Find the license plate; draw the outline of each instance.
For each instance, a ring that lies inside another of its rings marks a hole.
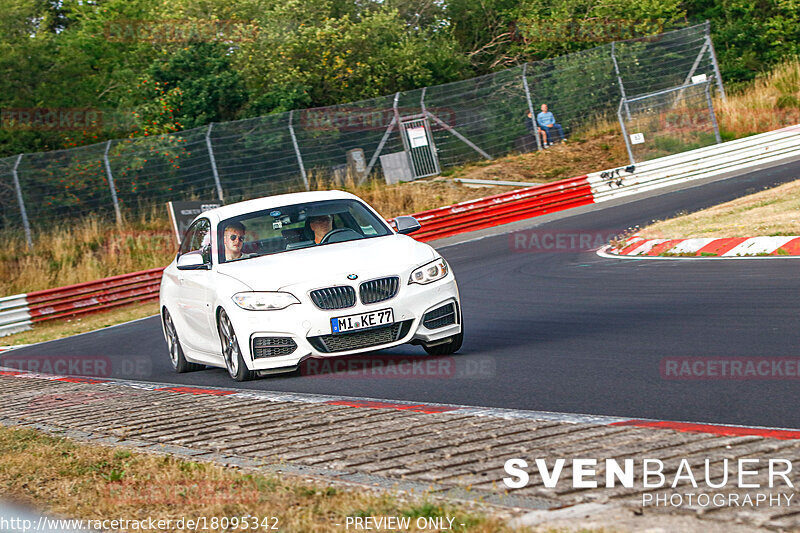
[[[331,319],[331,323],[332,333],[340,333],[390,324],[394,322],[392,308],[375,311],[345,316]]]

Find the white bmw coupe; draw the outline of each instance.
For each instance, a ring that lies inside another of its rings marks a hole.
[[[261,375],[292,371],[306,358],[340,356],[372,351],[408,343],[421,345],[431,355],[453,354],[462,346],[463,332],[459,295],[455,277],[448,263],[431,247],[406,236],[421,227],[413,217],[396,217],[394,230],[377,212],[353,194],[337,191],[286,194],[246,201],[206,211],[197,217],[189,228],[174,261],[164,271],[160,289],[161,318],[172,364],[177,373],[197,370],[206,365],[226,368],[232,378],[240,382]]]

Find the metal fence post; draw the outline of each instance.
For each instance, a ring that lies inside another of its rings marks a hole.
[[[17,159],[13,168],[12,173],[16,193],[19,206],[28,248],[32,248],[32,242],[31,229],[28,217],[26,211],[20,184],[18,174],[18,169],[24,154],[20,154]]]
[[[296,137],[293,126],[293,110],[290,110],[289,117],[288,126],[294,149],[298,163],[305,187],[306,191],[310,191],[310,186],[306,171],[304,165],[302,157]]]
[[[395,126],[400,126],[396,116],[394,116],[384,133],[375,151],[372,156],[362,179],[359,183],[360,185],[369,176],[381,153],[389,137]],[[394,99],[393,109],[396,109],[396,104],[399,97],[399,92],[395,94]],[[402,131],[399,132],[402,136]]]
[[[618,64],[615,53],[615,46],[616,42],[612,40],[611,47],[611,56],[613,63],[615,71],[623,102],[625,102],[626,115],[630,120],[630,114],[626,99],[626,95],[623,82],[622,81]]]
[[[623,104],[626,104],[624,97],[620,102],[618,107],[617,114],[621,127],[623,136],[625,141],[627,150],[631,164],[635,166],[636,162],[632,150],[632,148],[628,134],[622,115],[622,110]]]
[[[427,87],[422,88],[420,99],[421,112],[425,119],[426,132],[430,138],[431,148],[431,152],[433,156],[433,160],[436,174],[440,174],[441,172],[440,164],[438,158],[438,150],[436,149],[435,142],[431,128],[430,128],[427,114],[427,110],[425,102],[425,98]]]
[[[398,108],[398,104],[400,92],[396,92],[393,102],[393,113],[395,121],[398,125],[404,152],[406,155],[409,167],[413,175],[413,179],[417,179],[417,174],[405,130],[402,123]]]
[[[720,133],[713,106],[713,102],[711,96],[710,87],[710,83],[706,82],[705,85],[705,91],[707,103],[711,119],[715,134],[717,144],[720,144],[722,142]]]
[[[542,150],[541,139],[538,130],[538,123],[534,111],[526,75],[528,63],[524,63],[522,70],[522,79],[528,108],[531,115],[532,124],[534,129],[533,134],[535,136],[538,150]]]
[[[220,202],[224,203],[224,199],[223,192],[214,154],[210,136],[214,123],[210,123],[205,137],[210,159],[210,162],[219,200]]]
[[[705,29],[706,37],[709,48],[712,61],[713,64],[718,88],[723,101],[727,102],[726,97],[725,91],[723,85],[720,71],[712,40],[710,34],[710,23],[707,19]]]
[[[117,224],[122,224],[122,219],[121,212],[116,191],[114,180],[108,156],[112,141],[110,139],[106,144],[104,155],[104,162],[108,181],[115,211]]]

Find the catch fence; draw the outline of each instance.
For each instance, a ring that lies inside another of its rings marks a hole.
[[[94,213],[111,217],[134,211],[142,205],[194,198],[231,202],[253,197],[309,189],[319,179],[341,182],[347,175],[359,181],[381,177],[390,182],[438,174],[442,169],[481,159],[493,159],[510,153],[543,149],[540,136],[531,134],[525,120],[529,112],[534,118],[545,103],[568,137],[575,128],[599,116],[614,118],[621,99],[686,85],[693,76],[703,75],[722,92],[707,23],[653,36],[617,42],[544,61],[528,63],[485,76],[346,104],[288,112],[207,126],[166,135],[121,139],[72,149],[0,158],[0,227],[24,227],[30,241],[31,231],[64,219]]]

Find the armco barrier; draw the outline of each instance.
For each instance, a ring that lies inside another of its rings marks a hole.
[[[593,203],[592,191],[586,176],[582,176],[534,187],[527,188],[414,214],[423,228],[413,235],[417,240],[428,241],[524,219],[579,206]]]
[[[0,298],[0,337],[28,329],[35,323],[49,320],[90,313],[134,302],[157,299],[163,267],[122,275],[74,285]]]
[[[627,173],[622,169],[618,178],[606,179],[601,176],[602,171],[589,174],[587,179],[592,188],[594,201],[598,203],[658,188],[680,183],[719,175],[763,164],[771,164],[782,160],[800,156],[800,124],[778,130],[649,161],[636,165],[635,173]]]
[[[429,241],[598,202],[605,201],[674,184],[713,176],[761,164],[772,163],[800,155],[800,125],[637,164],[634,173],[620,172],[619,178],[609,179],[601,177],[601,172],[510,192],[414,214],[423,228],[413,235],[420,241]],[[93,312],[133,302],[157,299],[163,267],[75,285],[0,298],[0,336],[28,329],[36,322]]]

